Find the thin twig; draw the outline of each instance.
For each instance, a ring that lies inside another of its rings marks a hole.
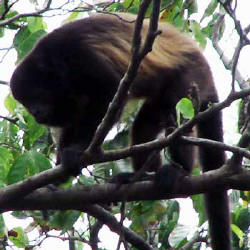
[[[0,79],[0,84],[5,85],[9,85],[9,82],[1,80]]]
[[[233,57],[233,58],[229,64],[231,66],[229,66],[232,72],[232,85],[231,83],[233,93],[235,90],[235,81],[239,76],[239,74],[237,70],[237,66],[240,55],[240,53],[243,47],[250,44],[250,41],[247,36],[248,33],[250,28],[249,25],[247,28],[243,29],[240,22],[236,17],[235,11],[236,9],[237,3],[235,3],[235,5],[234,10],[231,6],[232,1],[228,1],[224,2],[220,0],[217,1],[224,7],[224,8],[229,15],[230,15],[234,22],[236,30],[240,38],[235,50]],[[218,20],[215,24],[213,31],[213,44],[216,49],[217,47],[217,51],[220,50],[218,44],[218,34],[217,30],[224,18],[224,15],[221,15],[218,19]],[[222,54],[221,52],[220,55]]]
[[[50,6],[52,2],[52,0],[48,0],[48,1],[45,7],[42,9],[38,11],[34,12],[19,14],[9,19],[5,20],[1,22],[0,23],[0,27],[10,24],[19,19],[23,17],[37,16],[41,16],[41,14],[49,10]]]
[[[232,71],[232,62],[224,53],[218,42],[218,28],[220,24],[223,20],[224,19],[224,15],[221,15],[218,19],[214,26],[213,33],[212,44],[216,51],[219,55],[221,60],[224,65],[225,68],[231,71]],[[239,69],[235,68],[234,73],[235,79],[238,83],[239,87],[242,89],[246,89],[250,86],[249,85],[238,70]]]
[[[0,119],[3,119],[8,121],[16,125],[17,125],[17,121],[20,119],[16,118],[14,119],[3,116],[0,115]]]

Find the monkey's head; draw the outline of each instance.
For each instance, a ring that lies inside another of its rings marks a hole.
[[[39,56],[35,56],[31,54],[26,58],[23,61],[16,69],[13,74],[10,83],[10,85],[14,98],[18,100],[35,118],[37,122],[51,126],[64,127],[71,123],[75,118],[78,106],[76,98],[71,98],[69,86],[67,82],[67,78],[63,72],[58,72],[57,68],[49,64],[49,60],[44,59]]]

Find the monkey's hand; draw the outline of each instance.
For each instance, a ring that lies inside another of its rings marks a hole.
[[[76,176],[80,174],[81,172],[81,158],[83,150],[78,145],[74,145],[63,149],[61,153],[61,163],[63,167],[67,172],[68,174],[72,176]]]
[[[124,173],[120,173],[112,177],[108,182],[110,183],[123,184],[127,184],[136,182],[141,181],[152,181],[152,175],[149,173],[145,173],[141,174],[139,178],[136,178],[136,173],[126,172],[122,172]]]
[[[122,184],[126,184],[131,183],[131,181],[134,175],[134,173],[128,172],[123,172],[125,173],[120,173],[114,176],[108,180],[108,183]]]
[[[168,191],[169,192],[174,192],[184,177],[188,175],[188,173],[184,170],[182,168],[171,166],[173,165],[167,164],[165,165],[164,165],[156,172],[154,180],[154,184],[159,188],[162,188]]]

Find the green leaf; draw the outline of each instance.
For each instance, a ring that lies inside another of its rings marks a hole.
[[[24,146],[27,148],[25,149],[30,149],[34,142],[44,134],[46,130],[46,127],[42,125],[37,123],[32,115],[27,112],[24,114],[27,127],[25,128],[26,132],[24,136]]]
[[[194,110],[193,105],[191,100],[187,98],[182,98],[177,104],[176,106],[177,118],[178,125],[182,124],[181,123],[181,117],[185,118],[186,119],[191,119],[193,118],[195,113]]]
[[[241,246],[244,240],[244,234],[242,230],[236,225],[235,224],[231,224],[232,231],[234,232],[239,239],[240,240],[240,244]]]
[[[51,168],[51,165],[49,161],[43,154],[33,151],[27,151],[22,155],[18,157],[10,169],[8,176],[8,184],[12,184],[25,179],[28,177],[32,176],[35,174],[40,172]]]
[[[240,206],[236,209],[235,215],[235,219],[234,217],[233,223],[239,227],[243,232],[247,232],[248,229],[250,225],[250,209],[248,207],[244,207]]]
[[[0,28],[0,37],[1,39],[4,35],[5,28],[4,30],[4,28]]]
[[[17,228],[13,228],[10,232],[11,232],[11,236],[9,236],[9,240],[13,242],[17,247],[21,248],[25,248],[29,246],[29,241],[27,236],[23,229],[19,227],[15,227]]]
[[[202,48],[205,48],[206,47],[206,43],[207,43],[206,37],[203,33],[201,29],[200,24],[195,21],[192,21],[191,23],[192,31],[196,40]]]
[[[15,100],[11,94],[8,94],[5,99],[4,102],[5,107],[10,113],[11,114],[13,115],[15,112],[14,112],[17,106],[16,100]]]
[[[205,10],[205,11],[202,17],[200,22],[202,22],[204,18],[205,18],[212,15],[217,7],[218,5],[218,0],[212,0],[209,4]]]
[[[17,11],[8,11],[7,16],[6,14],[6,19],[9,19],[19,14]],[[8,27],[9,29],[9,26],[12,24],[9,24]]]
[[[129,141],[128,135],[129,133],[130,132],[126,129],[125,129],[118,133],[117,133],[113,139],[105,142],[104,145],[104,149],[106,150],[115,149],[119,149],[128,145]]]
[[[7,228],[5,224],[4,217],[3,219],[3,214],[0,214],[0,238],[3,239],[3,238],[6,234],[7,232]]]
[[[175,23],[175,19],[178,18],[182,18],[181,12],[183,3],[181,0],[177,0],[177,1],[172,2],[172,4],[165,10],[164,11],[162,14],[162,19],[163,17],[164,21],[172,23],[176,24]]]
[[[206,220],[205,210],[204,203],[204,199],[202,195],[193,195],[192,197],[191,195],[192,202],[193,200],[193,205],[195,210],[198,214],[199,218],[199,226],[201,226]]]
[[[47,27],[46,23],[44,23],[42,18],[40,17],[27,17],[28,26],[27,26],[31,33],[34,33],[40,30],[45,30]]]
[[[17,33],[14,38],[13,43],[14,48],[16,49],[19,54],[20,52],[20,48],[22,44],[31,33],[29,29],[26,27],[28,26],[21,28]]]
[[[206,27],[202,28],[202,33],[206,35],[208,38],[212,39],[214,34],[213,35],[213,30],[215,22],[219,19],[217,18],[221,15],[219,13],[215,13],[213,16],[211,22],[210,20]],[[217,33],[218,31],[218,35],[217,39],[220,40],[223,36],[225,28],[225,20],[224,18],[221,22],[219,27],[218,28]]]
[[[136,100],[131,100],[126,104],[122,113],[122,116],[121,121],[123,121],[127,122],[131,124],[133,122],[135,115],[141,107],[144,102],[145,101],[143,101],[139,99],[134,99]]]
[[[29,50],[30,52],[31,50],[39,39],[45,35],[47,34],[45,30],[39,30],[31,34],[25,41],[21,44],[19,52],[20,52],[18,58],[21,59],[28,54]]]
[[[178,111],[179,112],[182,114],[185,119],[190,119],[194,117],[194,110],[193,105],[191,100],[187,98],[183,98],[177,103],[176,108]]]
[[[140,1],[138,0],[125,0],[123,3],[123,8],[128,9],[129,13],[137,14],[139,9],[140,3]],[[119,8],[120,6],[118,5],[115,7]]]
[[[176,247],[178,245],[185,239],[192,229],[192,227],[191,226],[181,225],[177,225],[171,233],[169,237],[169,242],[172,247]]]
[[[8,174],[10,168],[10,164],[13,160],[13,156],[9,149],[5,148],[0,146],[0,186],[4,186],[2,185],[6,184],[6,178]]]
[[[107,12],[121,12],[119,11],[124,10],[124,7],[122,3],[118,2],[114,2],[114,3],[109,6],[108,5]]]
[[[85,186],[90,186],[96,183],[95,182],[95,181],[93,176],[89,176],[81,175],[79,177],[79,182]]]
[[[159,233],[159,237],[160,241],[165,242],[165,244],[170,246],[168,242],[170,233],[173,231],[178,222],[180,210],[179,204],[177,201],[173,200],[167,202],[168,205],[166,217],[162,221],[160,224]]]
[[[64,232],[66,232],[68,230],[72,229],[73,226],[79,217],[81,213],[80,211],[74,211],[69,210],[65,211],[60,211],[56,212],[54,216],[51,216],[50,221],[51,228],[52,227],[56,229],[60,229]]]
[[[65,23],[70,22],[71,22],[77,19],[78,18],[80,18],[82,16],[83,12],[82,11],[80,12],[74,12],[63,22],[67,22]]]
[[[15,37],[14,42],[14,46],[16,49],[18,53],[18,61],[20,61],[23,57],[27,55],[28,53],[34,46],[37,41],[46,34],[47,34],[45,30],[43,29],[38,30],[33,33],[32,34],[30,30],[27,26],[19,31]]]
[[[19,134],[18,136],[19,129],[16,125],[5,120],[1,121],[0,122],[0,142],[2,142],[7,146],[13,150],[12,153],[20,148],[19,141]]]
[[[188,16],[192,15],[193,14],[198,12],[198,10],[197,1],[195,0],[189,0],[191,1],[186,1],[189,3],[187,8],[188,12]]]
[[[238,206],[240,197],[240,191],[238,190],[232,190],[232,191],[229,196],[230,200],[230,206],[233,211],[237,206]]]
[[[0,15],[2,15],[5,10],[4,3],[4,2],[3,0],[0,4]]]

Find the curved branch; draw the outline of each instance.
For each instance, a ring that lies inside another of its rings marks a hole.
[[[227,151],[234,153],[236,153],[249,159],[250,159],[250,151],[244,148],[243,148],[236,146],[227,145],[227,144],[221,142],[215,141],[208,139],[201,138],[197,138],[185,136],[181,136],[180,138],[182,142],[198,146],[216,147],[216,149],[220,150]],[[249,138],[248,139],[249,141]]]
[[[110,230],[118,234],[123,236],[125,240],[133,245],[136,249],[143,250],[153,250],[147,242],[142,238],[131,230],[121,225],[119,221],[116,220],[116,218],[103,208],[100,206],[96,205],[93,205],[89,206],[83,206],[83,211],[96,218],[101,222],[109,227]]]

